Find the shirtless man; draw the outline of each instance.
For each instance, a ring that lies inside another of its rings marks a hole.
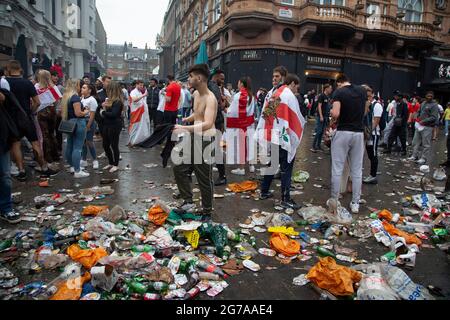
[[[194,171],[198,181],[202,198],[202,213],[204,221],[210,221],[212,212],[213,204],[214,184],[212,178],[212,155],[209,159],[205,159],[205,150],[212,142],[213,138],[216,134],[215,123],[217,112],[217,100],[213,93],[208,89],[209,67],[205,64],[200,64],[192,67],[189,71],[189,81],[191,86],[198,91],[194,95],[194,108],[193,113],[190,117],[183,119],[183,123],[195,123],[191,126],[176,125],[174,129],[174,133],[186,132],[190,134],[191,140],[191,153],[189,163],[183,163],[174,167],[174,172],[175,178],[181,197],[185,201],[180,208],[187,211],[191,211],[196,207],[193,203],[193,197],[190,179],[191,172]]]

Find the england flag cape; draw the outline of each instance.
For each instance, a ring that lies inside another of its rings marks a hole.
[[[256,101],[254,97],[249,97],[247,90],[243,89],[238,93],[234,95],[232,102],[227,112],[226,126],[227,158],[227,164],[244,164],[248,161],[255,159],[255,145],[252,141],[255,131],[254,120],[255,106]]]
[[[288,152],[288,160],[290,164],[295,157],[299,146],[302,140],[306,121],[300,111],[298,100],[291,90],[285,85],[274,91],[273,95],[267,100],[263,110],[263,116],[261,116],[257,129],[256,136],[258,143],[263,150],[268,149],[271,143],[279,146]],[[276,110],[276,117],[272,116],[265,118],[264,111],[268,108],[270,104],[277,100],[280,102]]]
[[[53,105],[62,98],[62,95],[60,91],[57,86],[55,86],[48,88],[40,88],[39,84],[36,84],[35,87],[40,101],[40,105],[37,111],[38,112],[39,112],[52,105]]]
[[[137,145],[145,141],[150,137],[150,122],[147,103],[145,98],[135,102],[131,99],[142,96],[142,93],[138,89],[134,89],[130,94],[129,99],[130,111],[129,142],[130,145]]]

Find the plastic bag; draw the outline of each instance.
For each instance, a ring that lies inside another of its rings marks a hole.
[[[245,181],[241,183],[229,184],[228,187],[232,192],[237,193],[241,193],[246,192],[253,191],[257,190],[258,186],[258,183],[254,181]]]
[[[323,259],[310,270],[307,276],[308,279],[322,289],[326,290],[336,296],[349,296],[354,294],[354,284],[360,282],[362,278],[362,274],[354,270],[344,266],[338,265],[334,259],[329,257]]]
[[[292,240],[285,235],[280,233],[274,233],[271,238],[270,241],[271,248],[279,253],[280,253],[287,257],[291,257],[300,254],[301,247],[300,243],[294,240]]]
[[[386,280],[389,285],[402,299],[407,300],[413,301],[420,300],[436,300],[429,292],[426,288],[413,282],[404,271],[396,267],[387,264],[381,266],[381,272],[383,276]]]
[[[91,275],[87,271],[82,277],[78,277],[73,279],[69,279],[60,286],[59,286],[58,290],[49,300],[56,300],[60,301],[67,300],[79,300],[81,296],[84,283],[85,283],[91,280]]]
[[[102,212],[108,210],[108,206],[87,206],[86,208],[85,206],[82,212],[83,216],[96,216],[100,214]]]
[[[318,207],[306,207],[301,209],[298,213],[305,220],[309,222],[319,221],[323,220],[327,213],[327,211],[325,208],[316,206]]]
[[[392,290],[383,277],[381,273],[380,265],[375,264],[367,266],[366,274],[363,277],[360,283],[357,295],[358,300],[399,300],[399,296]]]
[[[149,209],[148,214],[148,219],[153,223],[158,226],[160,226],[164,225],[165,222],[169,216],[169,214],[165,212],[161,206],[157,205],[156,205]]]
[[[74,244],[67,249],[67,253],[71,259],[82,264],[86,269],[90,269],[102,258],[108,256],[108,254],[104,248],[90,249],[85,250],[81,249],[78,244]]]
[[[403,231],[396,228],[392,225],[385,221],[382,222],[383,226],[386,232],[390,234],[392,236],[398,236],[405,239],[408,245],[409,244],[415,244],[419,246],[423,245],[422,244],[422,241],[416,236]]]
[[[272,220],[268,223],[266,225],[267,227],[271,227],[290,226],[296,226],[295,221],[288,215],[287,214],[275,213],[273,216]]]
[[[118,229],[116,225],[114,223],[105,221],[101,217],[97,217],[87,222],[86,227],[86,231],[90,231],[95,233],[98,234],[114,235],[118,235],[122,234],[122,230]]]
[[[441,209],[442,204],[440,200],[438,200],[436,196],[431,194],[426,194],[424,195],[420,194],[418,195],[414,195],[413,198],[414,203],[418,208],[422,209],[426,209],[430,207],[439,209],[440,207]]]
[[[115,223],[126,218],[126,214],[124,209],[120,206],[116,205],[113,209],[109,210],[106,210],[102,212],[97,215],[108,221]]]
[[[298,171],[293,175],[292,180],[295,183],[305,183],[310,179],[310,175],[308,172],[304,171]]]

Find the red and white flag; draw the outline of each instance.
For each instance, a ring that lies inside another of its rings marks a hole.
[[[38,109],[38,112],[43,110],[49,106],[53,105],[54,104],[61,99],[63,95],[61,93],[57,86],[55,86],[48,88],[40,88],[38,84],[36,84],[36,88],[40,102],[40,105]]]
[[[147,103],[145,97],[137,101],[133,102],[133,99],[141,97],[142,93],[138,89],[134,89],[129,95],[130,113],[129,138],[129,144],[134,146],[139,144],[145,141],[150,137],[150,122]]]
[[[288,160],[290,164],[295,157],[299,146],[302,140],[306,121],[301,112],[297,98],[287,86],[283,86],[276,90],[264,107],[262,115],[257,128],[257,139],[260,146],[266,148],[269,143],[279,145],[288,152]],[[264,116],[264,110],[269,107],[269,103],[278,99],[281,101],[276,109],[276,117],[272,116],[267,117],[267,120]]]

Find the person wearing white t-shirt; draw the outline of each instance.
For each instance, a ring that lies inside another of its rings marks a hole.
[[[164,115],[165,101],[165,95],[166,93],[165,88],[162,88],[159,92],[159,102],[156,114],[155,125],[156,126],[162,124]]]
[[[98,102],[96,98],[97,94],[96,90],[95,85],[91,84],[84,84],[81,89],[82,101],[81,99],[82,106],[85,110],[89,110],[90,112],[87,118],[86,136],[86,140],[82,150],[82,160],[80,164],[81,167],[86,168],[88,164],[87,162],[87,158],[88,148],[93,160],[93,169],[95,170],[99,169],[99,163],[97,159],[97,155],[95,146],[94,141],[94,136],[97,129],[97,124],[95,121],[95,116],[98,106]]]
[[[0,69],[0,88],[3,89],[8,90],[6,91],[11,91],[10,88],[10,86],[8,82],[5,78],[4,71],[3,69]]]
[[[366,178],[363,182],[366,184],[378,184],[377,176],[378,168],[378,146],[380,139],[381,134],[381,130],[379,125],[381,119],[383,115],[383,108],[378,99],[374,96],[373,89],[367,87],[368,100],[370,103],[370,107],[368,113],[366,117],[366,126],[371,133],[371,137],[368,138],[366,142],[366,149],[371,165],[370,176]]]

